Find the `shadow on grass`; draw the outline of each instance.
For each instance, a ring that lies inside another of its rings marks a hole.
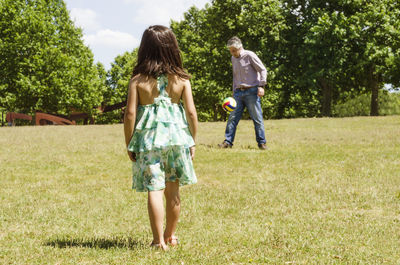
[[[236,145],[232,147],[232,149],[231,149],[229,148],[225,149],[218,146],[218,144],[197,144],[200,146],[206,149],[226,150],[230,151],[233,149],[233,150],[245,150],[258,151],[259,149],[257,145],[257,143],[253,144],[255,145]]]
[[[88,248],[98,248],[103,249],[118,248],[135,249],[145,247],[145,243],[141,241],[135,240],[131,238],[121,237],[114,237],[112,238],[65,238],[50,240],[44,243],[44,245],[53,247],[58,248],[83,247]]]

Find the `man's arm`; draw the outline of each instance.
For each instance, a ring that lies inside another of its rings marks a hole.
[[[232,73],[232,98],[234,95],[235,85],[234,80],[233,65],[234,61],[233,63],[233,55],[231,58]]]
[[[264,96],[264,87],[266,84],[267,75],[267,71],[265,67],[257,55],[253,52],[251,52],[250,55],[250,60],[251,64],[258,73],[260,73],[260,81],[257,95],[260,97]]]
[[[251,52],[250,55],[250,61],[255,70],[260,73],[260,81],[259,86],[263,87],[264,86],[266,85],[267,79],[267,71],[265,67],[257,55],[253,52]]]

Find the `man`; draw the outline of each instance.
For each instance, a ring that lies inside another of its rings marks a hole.
[[[254,123],[256,138],[259,149],[264,150],[266,149],[265,129],[264,126],[260,99],[264,94],[264,86],[266,85],[267,71],[260,59],[254,52],[243,49],[241,41],[238,37],[233,37],[227,41],[227,46],[232,56],[231,58],[233,73],[233,96],[237,103],[236,109],[230,113],[225,132],[225,139],[223,143],[218,146],[222,148],[231,148],[233,145],[237,126],[246,107]]]

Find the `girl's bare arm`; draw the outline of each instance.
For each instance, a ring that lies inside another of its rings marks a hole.
[[[124,130],[126,146],[128,146],[134,132],[134,129],[137,112],[138,103],[138,99],[137,84],[132,78],[129,84],[127,103],[124,115]]]
[[[189,129],[191,133],[194,140],[195,141],[196,141],[196,137],[198,126],[197,112],[195,106],[193,98],[191,85],[189,80],[185,80],[185,82],[182,97],[184,105],[186,115],[189,126]]]

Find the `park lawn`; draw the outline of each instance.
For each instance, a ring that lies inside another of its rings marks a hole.
[[[147,193],[137,193],[131,190],[130,162],[125,152],[122,125],[62,126],[0,128],[0,264],[400,264],[400,116],[332,119],[265,120],[268,150],[263,152],[257,149],[252,121],[240,121],[234,148],[225,150],[215,148],[223,139],[225,123],[200,123],[195,160],[198,184],[181,188],[182,211],[177,233],[181,242],[180,246],[165,253],[150,249],[151,235],[146,206]]]

